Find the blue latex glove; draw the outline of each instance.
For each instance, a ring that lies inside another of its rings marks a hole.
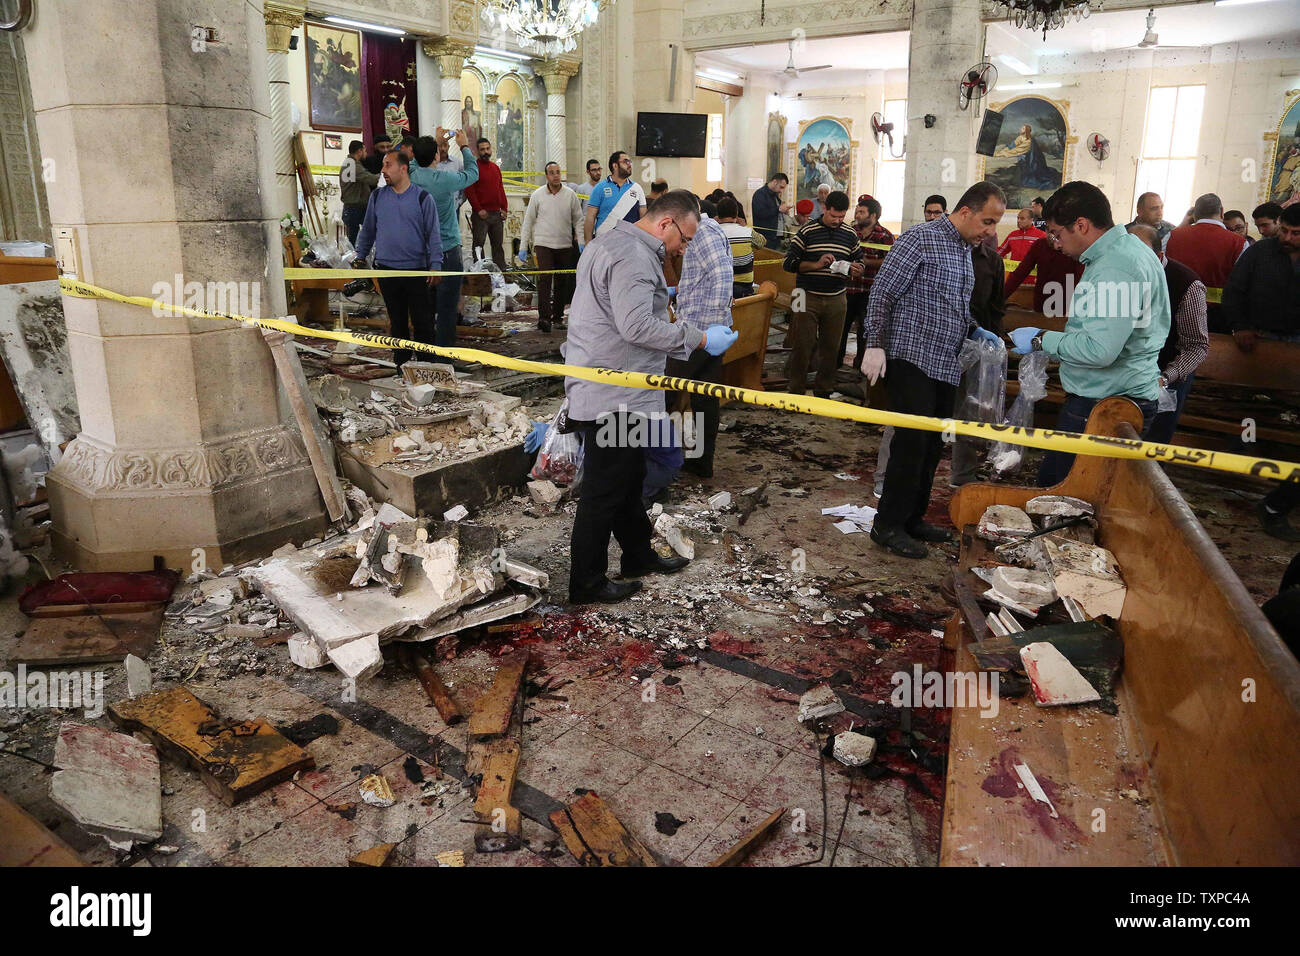
[[[1012,350],[1015,354],[1026,355],[1032,351],[1032,339],[1041,333],[1041,329],[1030,327],[1023,327],[1011,331],[1009,335],[1016,347]]]
[[[667,290],[670,297],[675,296],[677,290],[675,286],[669,286]]]
[[[524,448],[525,452],[531,454],[540,448],[547,433],[549,428],[548,422],[535,421],[532,425],[532,429],[524,441]]]
[[[578,246],[578,250],[580,255],[581,255],[585,248],[585,244],[581,242]]]
[[[971,338],[981,342],[988,342],[997,345],[1001,344],[1001,339],[994,333],[981,327],[976,327],[971,334]]]
[[[529,263],[529,256],[527,248],[521,248],[517,256],[519,263],[526,265]]]
[[[711,355],[717,356],[723,354],[738,338],[738,333],[726,326],[720,325],[714,325],[707,328],[705,334],[704,349]]]

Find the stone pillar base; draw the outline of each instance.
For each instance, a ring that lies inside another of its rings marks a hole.
[[[114,451],[82,435],[70,443],[62,460],[46,478],[54,526],[53,545],[56,556],[83,570],[144,570],[152,567],[154,555],[162,555],[168,566],[189,572],[198,558],[212,571],[265,555],[282,544],[322,535],[327,527],[314,474],[298,436],[284,428],[270,428],[204,446],[178,449]]]

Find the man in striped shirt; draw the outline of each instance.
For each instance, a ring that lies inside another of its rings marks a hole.
[[[791,242],[782,268],[798,275],[792,299],[791,337],[792,349],[787,368],[788,392],[803,395],[807,387],[807,372],[815,347],[817,354],[817,370],[813,394],[826,399],[834,388],[838,349],[846,314],[846,282],[861,277],[864,270],[863,253],[857,233],[845,221],[849,203],[848,195],[841,191],[832,191],[825,199],[825,214],[801,227]]]
[[[754,249],[765,246],[765,240],[761,234],[740,221],[742,210],[737,200],[723,195],[717,202],[717,221],[721,224],[729,242],[733,266],[733,297],[738,299],[753,295],[754,275]]]
[[[912,227],[900,236],[881,265],[870,295],[866,319],[866,346],[860,368],[872,384],[884,376],[892,411],[941,418],[951,417],[961,372],[957,356],[968,335],[998,341],[996,334],[979,328],[971,316],[970,304],[974,283],[971,247],[994,235],[1005,209],[1005,198],[998,185],[982,181],[968,188],[951,215]],[[944,446],[940,433],[898,428],[892,439],[886,480],[871,535],[872,540],[901,556],[920,559],[928,553],[924,543],[948,541],[951,533],[925,521],[935,471]]]

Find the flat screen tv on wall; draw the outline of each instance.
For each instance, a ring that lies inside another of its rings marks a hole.
[[[639,112],[637,118],[636,154],[640,156],[685,157],[706,157],[707,119],[706,114]]]

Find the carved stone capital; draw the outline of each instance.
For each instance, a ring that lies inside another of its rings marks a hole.
[[[287,54],[289,51],[290,39],[294,30],[303,24],[306,11],[305,5],[270,0],[264,6],[264,16],[267,48],[269,52]]]
[[[436,37],[422,40],[421,47],[425,55],[436,60],[439,66],[440,73],[443,78],[459,77],[464,68],[464,61],[474,54],[473,44],[453,37]]]
[[[568,80],[577,74],[581,62],[573,60],[550,59],[544,61],[536,67],[535,73],[543,78],[548,94],[557,95],[562,95],[566,92]]]
[[[87,494],[99,496],[130,495],[142,493],[188,493],[214,490],[240,482],[260,479],[302,466],[309,461],[299,436],[281,425],[250,432],[218,442],[173,448],[147,449],[107,447],[82,434],[70,443],[55,470],[57,478]]]

